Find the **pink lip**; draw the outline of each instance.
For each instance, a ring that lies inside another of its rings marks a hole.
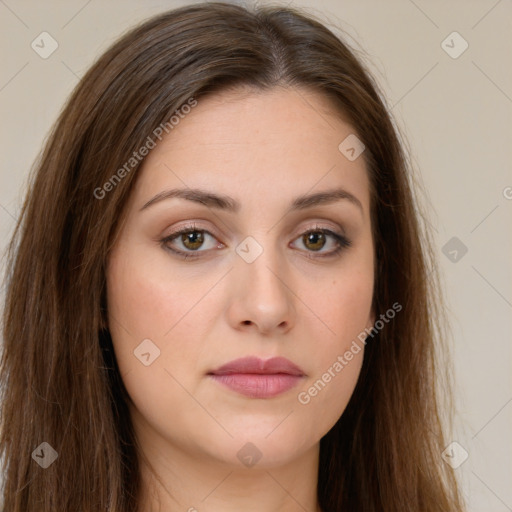
[[[270,398],[285,392],[297,385],[305,375],[301,368],[285,358],[279,357],[263,360],[256,357],[247,357],[234,360],[209,373],[210,377],[218,382],[239,393],[252,398]]]

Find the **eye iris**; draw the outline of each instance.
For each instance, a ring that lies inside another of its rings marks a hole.
[[[303,239],[305,246],[310,248],[315,251],[322,249],[325,244],[325,234],[318,232],[313,232],[303,235]],[[315,247],[307,246],[310,241]]]
[[[204,240],[204,236],[202,232],[198,231],[194,231],[187,233],[183,233],[181,236],[181,240],[185,247],[192,250],[197,249],[203,244]]]

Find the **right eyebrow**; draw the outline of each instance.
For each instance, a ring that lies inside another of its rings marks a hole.
[[[226,210],[234,212],[238,212],[241,207],[240,203],[234,199],[228,196],[216,194],[199,189],[194,189],[188,188],[186,189],[173,189],[163,191],[157,194],[142,206],[141,211],[149,207],[154,204],[167,199],[174,198],[180,198],[202,204],[209,207]]]

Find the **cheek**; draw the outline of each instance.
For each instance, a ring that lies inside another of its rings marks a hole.
[[[345,275],[341,274],[327,283],[321,289],[316,291],[314,302],[315,311],[319,312],[318,316],[328,329],[322,329],[326,333],[322,344],[327,351],[346,350],[352,340],[357,338],[365,328],[370,327],[373,319],[371,310],[374,282],[372,273],[368,272],[347,271]]]
[[[187,313],[193,306],[193,301],[197,301],[197,294],[187,293],[190,287],[179,286],[180,281],[177,275],[163,277],[161,263],[147,258],[133,246],[120,245],[110,258],[107,276],[107,300],[109,327],[117,360],[122,374],[140,375],[140,371],[144,380],[144,370],[151,368],[152,378],[156,377],[155,370],[162,366],[162,361],[166,355],[167,341],[187,318]],[[144,366],[144,362],[151,362],[150,366]]]
[[[357,270],[353,268],[345,273],[340,272],[338,276],[330,280],[328,284],[315,294],[315,311],[321,311],[320,320],[328,329],[322,327],[322,335],[315,338],[315,362],[308,379],[302,387],[297,398],[302,407],[317,411],[326,425],[335,423],[348,403],[358,380],[363,361],[366,332],[365,328],[371,328],[373,321],[371,309],[373,294],[373,274],[368,266]]]
[[[202,326],[197,324],[193,314],[199,300],[206,291],[190,285],[190,280],[185,283],[159,260],[148,261],[135,250],[120,246],[111,259],[107,276],[107,296],[109,327],[115,353],[123,383],[139,415],[155,426],[172,425],[175,418],[175,411],[179,410],[185,415],[198,413],[196,404],[181,386],[189,380],[201,348],[195,343],[173,343],[177,339],[188,341],[199,336]],[[198,278],[197,286],[207,286],[208,283],[201,285]],[[164,269],[167,274],[166,279],[162,274]],[[165,427],[160,430],[165,434]]]
[[[164,251],[149,259],[136,244],[120,246],[112,255],[107,276],[107,299],[109,324],[114,350],[122,378],[129,394],[139,409],[149,416],[162,413],[162,408],[183,399],[179,404],[180,410],[187,410],[193,403],[181,386],[192,387],[191,381],[197,373],[197,365],[202,363],[204,347],[201,341],[207,339],[212,322],[217,318],[216,309],[218,302],[212,299],[213,294],[209,293],[218,283],[219,276],[204,273],[189,274],[184,279],[183,272],[168,264],[168,257]]]
[[[303,291],[313,297],[312,302],[313,309],[328,329],[323,329],[325,339],[323,345],[326,353],[332,360],[333,352],[346,350],[351,343],[360,333],[373,324],[372,306],[374,286],[374,249],[370,229],[357,235],[354,246],[346,250],[339,263],[328,276],[316,276],[320,278],[314,280],[315,284],[307,283],[308,290]],[[323,358],[324,364],[328,362]]]
[[[310,377],[297,395],[297,401],[310,417],[316,417],[323,426],[320,430],[327,432],[337,421],[345,409],[351,397],[358,380],[362,364],[364,351],[363,346],[339,353],[332,353],[328,363]],[[345,356],[350,352],[350,360]]]
[[[183,279],[176,267],[169,266],[166,260],[167,255],[163,252],[150,259],[146,256],[148,250],[143,247],[138,250],[136,245],[129,246],[127,244],[118,248],[111,258],[107,278],[107,300],[111,331],[119,334],[118,338],[130,337],[132,343],[140,343],[144,338],[149,338],[161,344],[172,335],[174,330],[186,321],[208,288],[213,285],[213,279],[200,275]]]
[[[344,287],[335,282],[321,297],[321,301],[317,302],[320,311],[324,312],[322,319],[330,330],[322,329],[323,335],[315,339],[316,349],[311,354],[313,363],[310,369],[307,380],[297,394],[297,401],[306,417],[319,419],[311,426],[313,435],[319,431],[325,433],[335,424],[345,409],[352,395],[360,375],[364,354],[364,328],[369,324],[372,296],[372,282],[363,283],[359,281],[351,286],[344,280]]]

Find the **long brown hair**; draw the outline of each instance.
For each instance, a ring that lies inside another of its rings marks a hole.
[[[134,166],[100,199],[95,194],[181,105],[231,87],[248,86],[262,91],[277,86],[310,88],[329,97],[338,113],[348,119],[366,147],[364,156],[371,184],[371,217],[377,257],[373,309],[379,315],[397,301],[404,309],[368,342],[359,381],[347,408],[335,426],[321,439],[318,496],[323,511],[455,512],[463,509],[454,473],[440,458],[445,445],[436,382],[444,374],[437,358],[436,341],[443,341],[443,324],[432,243],[418,213],[411,169],[378,87],[351,50],[320,21],[294,8],[262,7],[253,10],[225,3],[206,3],[184,7],[154,17],[122,37],[88,71],[68,101],[35,168],[16,229],[8,249],[7,285],[0,381],[2,396],[0,450],[4,466],[4,507],[10,512],[91,511],[136,512],[141,491],[137,445],[127,409],[128,397],[119,374],[106,321],[105,265],[141,163]],[[55,462],[44,470],[30,454],[45,441],[59,454]]]

